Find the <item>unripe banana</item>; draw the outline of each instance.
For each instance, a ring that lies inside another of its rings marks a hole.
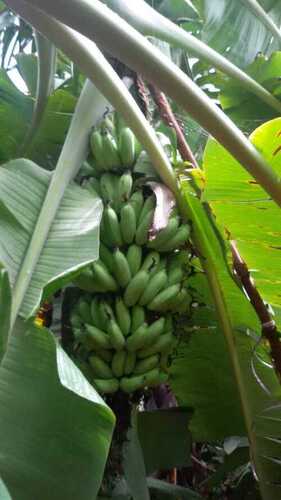
[[[115,184],[116,186],[115,179],[116,175],[109,173],[105,173],[101,176],[100,181],[100,188],[101,196],[104,202],[107,203],[112,203],[115,199],[116,194],[115,189]]]
[[[147,272],[145,271],[139,271],[131,280],[128,285],[125,291],[124,296],[124,301],[127,306],[130,307],[136,304],[137,303],[145,288],[146,287],[149,280],[149,276]]]
[[[84,183],[82,187],[87,189],[87,190],[91,192],[95,195],[102,197],[99,180],[94,177],[92,177],[85,183]]]
[[[82,325],[82,318],[75,312],[73,312],[70,317],[70,323],[73,329],[80,329]]]
[[[107,330],[110,338],[110,342],[113,348],[117,351],[119,351],[123,349],[125,345],[125,340],[121,330],[119,326],[115,320],[111,318],[108,322]]]
[[[158,311],[165,311],[168,306],[169,301],[170,301],[179,293],[180,289],[180,284],[177,284],[170,286],[167,288],[158,293],[154,298],[147,306],[149,310]]]
[[[177,234],[179,223],[179,218],[177,217],[172,217],[168,222],[167,226],[158,233],[155,238],[149,241],[148,243],[148,247],[158,249],[168,242]]]
[[[90,306],[87,301],[82,298],[81,298],[78,303],[77,306],[77,310],[84,323],[91,323],[92,318],[91,313]]]
[[[108,394],[116,392],[119,388],[119,382],[116,378],[106,379],[100,379],[94,378],[93,383],[98,391],[99,392],[106,394]]]
[[[124,369],[124,373],[125,375],[129,375],[133,372],[136,362],[136,352],[134,351],[130,351],[132,352],[127,352]]]
[[[140,305],[146,305],[151,302],[158,293],[166,286],[167,282],[167,275],[165,270],[161,270],[158,272],[152,277],[149,281],[147,286],[144,291],[139,300]]]
[[[157,267],[160,261],[160,255],[158,252],[154,251],[153,251],[149,253],[148,254],[145,258],[141,267],[142,270],[146,270],[147,271],[150,273],[154,271]]]
[[[167,372],[169,367],[169,354],[165,353],[161,354],[159,366],[162,371]]]
[[[144,323],[129,337],[128,338],[126,344],[127,349],[129,352],[138,350],[144,346],[146,342],[147,332],[147,325],[148,324]]]
[[[129,265],[125,255],[119,249],[115,249],[113,257],[115,266],[114,269],[114,274],[119,285],[123,288],[127,286],[131,279],[131,273]]]
[[[90,140],[90,144],[93,156],[94,156],[96,166],[99,171],[106,170],[106,164],[104,160],[104,151],[103,138],[100,132],[98,131],[94,131],[91,135]]]
[[[110,364],[112,360],[113,356],[113,352],[110,350],[101,349],[97,351],[97,355],[105,362],[108,364]]]
[[[109,133],[105,133],[103,137],[104,159],[107,169],[111,170],[115,170],[119,168],[121,165],[121,160],[119,156],[117,145],[115,140],[113,136]]]
[[[88,337],[91,341],[94,347],[98,349],[109,349],[111,346],[109,336],[103,331],[92,325],[86,324],[85,326]]]
[[[122,174],[119,179],[118,188],[118,199],[119,199],[121,203],[127,202],[129,200],[131,193],[133,184],[133,180],[132,175],[129,171]]]
[[[91,366],[93,373],[96,377],[103,378],[113,378],[112,370],[104,360],[95,354],[89,357],[89,362]]]
[[[189,307],[192,300],[191,296],[185,288],[182,288],[176,296],[171,300],[169,304],[169,308],[173,311],[178,312],[185,312]]]
[[[182,224],[173,238],[165,244],[160,247],[162,248],[158,248],[159,251],[164,252],[169,252],[180,247],[185,243],[186,243],[189,237],[190,233],[190,226],[186,224]]]
[[[148,372],[144,375],[145,379],[145,385],[152,386],[156,386],[167,382],[168,378],[168,374],[159,370],[159,368],[154,368]]]
[[[151,209],[150,211],[146,213],[142,219],[141,219],[137,228],[135,240],[138,245],[143,245],[147,243],[149,234],[149,229],[150,229],[153,218],[154,213],[154,209]]]
[[[92,324],[98,328],[98,329],[103,330],[105,327],[106,326],[102,320],[102,318],[100,312],[100,305],[96,297],[94,297],[91,302],[91,307],[90,305],[91,312],[91,316],[92,320],[88,323]]]
[[[168,284],[171,285],[181,282],[184,277],[184,273],[181,265],[180,264],[176,267],[174,267],[168,271]]]
[[[165,319],[166,318],[162,317],[153,322],[153,323],[149,325],[147,333],[148,333],[146,343],[145,341],[144,347],[153,344],[163,332],[164,331],[165,323]]]
[[[174,340],[174,338],[171,332],[167,332],[167,333],[161,335],[158,339],[154,344],[150,346],[140,350],[137,352],[137,356],[142,359],[153,355],[159,353],[169,353],[171,350],[173,346]]]
[[[107,268],[111,274],[114,270],[114,261],[112,253],[102,242],[100,242],[99,255],[102,262]]]
[[[130,199],[130,203],[131,203],[134,209],[136,217],[136,220],[137,224],[138,224],[141,212],[143,207],[144,201],[143,195],[141,190],[139,190],[134,193],[133,194]]]
[[[130,168],[135,164],[135,160],[136,150],[135,152],[136,144],[135,137],[132,131],[127,127],[121,129],[119,136],[119,153],[121,158],[122,166]]]
[[[131,317],[129,309],[125,305],[123,300],[119,297],[117,297],[115,303],[115,308],[116,318],[120,328],[124,336],[128,336],[130,332],[131,326]]]
[[[127,259],[130,269],[133,278],[140,269],[141,264],[142,260],[142,248],[139,246],[134,244],[129,246],[127,253]]]
[[[125,244],[130,244],[133,242],[136,232],[137,225],[136,221],[136,217],[134,209],[131,203],[127,203],[121,208],[120,215],[120,226],[122,238]]]
[[[104,218],[104,214],[103,216],[100,225],[100,239],[107,247],[111,247],[114,246],[112,240],[110,239],[110,235],[108,232],[108,230],[105,225]]]
[[[144,202],[143,206],[141,210],[138,222],[138,224],[140,224],[146,215],[152,211],[154,214],[155,206],[155,195],[150,195]]]
[[[159,363],[159,354],[155,354],[151,356],[137,362],[134,370],[134,374],[138,375],[143,374],[157,367]]]
[[[104,216],[103,214],[104,224],[104,229],[107,233],[112,246],[118,247],[122,246],[123,241],[122,240],[121,232],[118,217],[115,211],[112,207],[108,206],[104,209]]]
[[[124,374],[124,370],[126,357],[127,354],[125,350],[121,350],[116,352],[113,356],[112,360],[111,367],[113,373],[115,377],[120,377]]]
[[[173,318],[172,314],[170,314],[165,317],[164,333],[168,332],[172,332],[174,327]]]
[[[83,342],[84,344],[85,338],[85,332],[80,328],[76,327],[72,327],[72,332],[75,340],[79,342]]]
[[[145,321],[145,309],[142,307],[138,305],[135,305],[132,309],[132,323],[131,328],[133,334]]]
[[[123,377],[120,381],[120,389],[125,392],[127,393],[131,393],[143,387],[145,382],[145,378],[142,374],[137,376],[131,377]]]
[[[118,287],[117,283],[113,277],[109,272],[106,267],[102,262],[100,259],[99,261],[95,262],[92,265],[93,277],[95,285],[97,285],[103,287],[106,291],[110,291],[114,292],[117,291]]]
[[[74,284],[78,287],[83,290],[91,293],[98,292],[105,292],[104,287],[98,286],[95,282],[93,274],[90,266],[86,267],[88,268],[83,269],[83,270],[73,281]]]

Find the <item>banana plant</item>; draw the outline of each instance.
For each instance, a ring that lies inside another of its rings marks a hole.
[[[196,85],[140,34],[135,28],[149,35],[157,22],[164,27],[164,21],[155,14],[147,31],[143,28],[144,21],[127,16],[129,2],[120,2],[126,22],[99,1],[78,0],[49,2],[25,0],[8,0],[8,5],[69,56],[94,83],[86,82],[55,172],[50,174],[28,160],[17,160],[1,167],[0,197],[2,206],[0,259],[8,273],[12,293],[7,292],[3,326],[1,330],[3,359],[0,369],[0,396],[3,407],[0,411],[2,448],[5,461],[1,459],[1,475],[12,496],[25,500],[47,489],[46,498],[96,498],[101,480],[114,422],[112,413],[60,347],[47,329],[40,329],[30,320],[38,309],[41,300],[60,288],[87,264],[98,257],[98,230],[102,208],[99,198],[95,200],[71,182],[85,158],[90,129],[105,111],[108,101],[120,112],[146,150],[164,183],[174,191],[184,217],[191,220],[194,228],[193,238],[208,280],[221,330],[224,334],[249,439],[252,457],[264,499],[276,499],[276,483],[280,477],[280,465],[274,454],[278,435],[272,435],[266,426],[267,418],[280,420],[279,410],[271,416],[273,400],[267,397],[251,378],[249,366],[254,344],[239,332],[231,300],[237,293],[242,303],[241,294],[230,275],[229,267],[221,249],[221,239],[213,221],[186,179],[179,184],[153,129],[144,118],[128,91],[104,57],[101,48],[118,57],[164,90],[212,134],[239,162],[235,167],[246,169],[279,206],[281,202],[280,177],[258,151]],[[279,109],[279,103],[232,66],[232,75],[244,80],[250,89]],[[71,461],[72,446],[78,451],[80,441],[81,447],[83,478],[79,478],[78,460],[69,468],[61,466],[64,459]],[[16,440],[18,451],[12,443],[17,416],[23,408],[27,417]],[[66,455],[56,453],[56,460],[50,460],[53,450],[59,448],[72,435],[71,448]],[[24,462],[24,453],[28,442],[34,470],[32,479]],[[279,386],[274,372],[266,374],[272,391],[279,398]],[[46,432],[49,407],[54,411],[53,430]],[[9,289],[6,272],[2,271],[0,290]],[[78,430],[70,418],[64,421],[65,409],[69,409],[75,422],[80,419]],[[207,57],[207,49],[195,43],[198,56]],[[28,423],[35,415],[40,423],[33,430]],[[231,67],[217,55],[217,59],[225,71]],[[262,426],[256,425],[256,420],[265,409],[270,415],[262,414]],[[4,393],[7,385],[13,388],[11,397]],[[42,386],[47,400],[39,399]],[[117,9],[117,2],[108,2],[112,8]],[[24,217],[20,210],[23,205],[27,208]],[[14,369],[17,362],[21,364],[21,370]],[[182,35],[176,30],[178,44]],[[164,28],[156,34],[164,37]],[[170,22],[166,31],[173,33]],[[24,398],[25,393],[31,394],[27,402]],[[135,492],[131,491],[134,498],[138,498]],[[58,399],[62,403],[56,408]]]

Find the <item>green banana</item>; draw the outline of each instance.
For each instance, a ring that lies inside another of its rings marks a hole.
[[[84,187],[95,195],[102,196],[100,187],[100,183],[99,180],[94,177],[92,177],[85,183],[84,183],[82,187],[84,188]]]
[[[165,317],[164,333],[168,332],[173,331],[174,324],[173,322],[173,318],[172,314],[170,314]]]
[[[133,244],[129,246],[127,253],[127,259],[130,269],[133,278],[140,269],[141,264],[142,260],[142,248],[137,245]]]
[[[107,327],[107,329],[110,339],[111,346],[117,351],[119,351],[123,349],[125,345],[125,340],[121,330],[119,326],[115,320],[113,319],[109,319]]]
[[[147,339],[144,345],[144,347],[150,345],[155,342],[162,333],[163,333],[165,325],[165,318],[161,317],[148,326],[147,334]]]
[[[131,329],[133,334],[145,321],[145,309],[142,307],[138,305],[135,305],[132,309],[131,315],[132,319],[132,324]]]
[[[83,290],[91,293],[96,292],[102,292],[104,291],[103,287],[100,287],[95,283],[92,271],[90,266],[86,267],[88,268],[83,269],[80,273],[73,281],[74,284],[78,287]]]
[[[159,363],[159,354],[155,354],[151,356],[141,360],[137,362],[135,367],[134,370],[134,374],[138,375],[145,374],[149,371],[157,367]]]
[[[124,373],[125,375],[129,375],[133,372],[136,362],[136,352],[134,351],[132,351],[127,353],[124,368]]]
[[[90,308],[91,310],[91,316],[92,320],[88,323],[92,324],[101,330],[106,326],[102,320],[102,318],[100,312],[100,305],[96,297],[94,297],[91,302]]]
[[[91,356],[89,356],[89,362],[91,366],[93,373],[96,377],[105,378],[112,378],[113,376],[111,368],[108,365],[104,360],[95,354]]]
[[[90,144],[93,156],[94,156],[95,161],[95,165],[99,171],[106,170],[106,164],[104,160],[104,149],[103,138],[100,132],[98,131],[94,131],[91,135],[90,140]]]
[[[186,243],[190,234],[190,226],[186,224],[182,224],[178,230],[176,234],[171,240],[167,242],[163,245],[158,250],[162,252],[169,252],[180,247],[185,243]]]
[[[116,392],[119,388],[119,382],[116,378],[106,379],[95,379],[97,378],[93,379],[93,383],[99,392],[106,394],[108,394]]]
[[[113,356],[113,352],[110,350],[101,349],[97,351],[97,355],[105,362],[108,364],[110,364],[112,360]]]
[[[114,260],[112,254],[112,253],[101,241],[100,243],[99,254],[100,258],[103,263],[111,273],[114,271]]]
[[[172,217],[168,222],[167,226],[158,233],[155,238],[149,241],[148,243],[148,247],[153,248],[158,250],[159,249],[165,244],[171,240],[177,233],[179,224],[179,218],[177,217]]]
[[[185,288],[182,288],[176,296],[171,300],[169,304],[169,308],[173,311],[178,312],[183,312],[187,310],[190,305],[191,301],[192,303],[192,298],[188,292]]]
[[[149,273],[154,271],[157,268],[160,261],[160,255],[158,252],[154,251],[150,252],[149,252],[147,256],[145,258],[141,267],[142,270],[145,270],[149,272]]]
[[[115,184],[116,186],[115,179],[116,175],[109,173],[105,173],[101,176],[100,181],[100,188],[101,196],[104,202],[107,203],[112,203],[115,199],[116,194],[115,189]]]
[[[171,350],[173,346],[174,340],[174,338],[171,332],[167,332],[167,333],[162,334],[155,343],[150,346],[140,350],[138,350],[137,355],[140,359],[145,358],[153,355],[159,353],[169,353]]]
[[[168,374],[163,372],[160,372],[159,368],[154,368],[148,372],[144,375],[145,379],[145,385],[152,386],[156,386],[167,382],[168,378]]]
[[[177,265],[179,266],[173,268],[168,271],[168,284],[171,285],[181,282],[184,277],[184,273],[181,265]]]
[[[136,148],[136,144],[135,137],[132,131],[127,126],[121,129],[119,136],[119,153],[121,158],[122,166],[130,168],[135,164]]]
[[[137,375],[139,376],[129,377],[123,377],[120,381],[120,389],[126,393],[130,393],[142,388],[144,385],[145,381],[145,377],[142,375]]]
[[[117,297],[115,301],[115,308],[116,318],[120,328],[124,336],[128,336],[130,332],[131,326],[131,317],[129,309],[128,309],[124,303],[124,302],[121,297]]]
[[[119,156],[118,150],[116,142],[114,138],[110,133],[106,132],[103,136],[104,159],[108,171],[109,170],[117,170],[121,165],[121,160]]]
[[[86,324],[85,326],[88,337],[92,342],[94,347],[98,349],[108,349],[111,347],[110,340],[107,334],[103,331],[96,327],[92,325]]]
[[[118,290],[118,286],[115,280],[111,274],[109,272],[106,267],[102,262],[100,259],[99,261],[92,263],[93,278],[95,285],[97,285],[103,287],[105,291],[110,291],[114,292]]]
[[[125,350],[121,350],[116,352],[113,356],[111,365],[111,369],[115,377],[121,377],[124,373],[125,363],[127,354]]]
[[[132,204],[131,203],[127,203],[121,208],[120,215],[120,226],[122,238],[125,244],[130,244],[133,242],[136,232],[137,225],[135,211]]]
[[[150,195],[144,202],[139,217],[138,223],[139,225],[142,221],[147,215],[147,214],[151,212],[151,211],[154,212],[155,208],[155,195]]]
[[[123,241],[122,240],[121,232],[118,217],[115,211],[112,207],[108,206],[106,206],[104,210],[104,216],[103,214],[104,224],[104,228],[105,232],[107,232],[108,237],[111,242],[111,246],[115,246],[118,247],[122,246]]]
[[[172,285],[158,293],[151,302],[149,302],[147,306],[149,310],[157,311],[161,311],[166,310],[166,309],[169,305],[169,301],[170,301],[179,293],[180,289],[180,284],[174,284],[176,285]]]
[[[110,239],[110,235],[108,232],[108,230],[105,225],[104,218],[104,214],[103,216],[100,225],[100,239],[107,247],[111,247],[114,246],[112,240]]]
[[[82,324],[82,318],[75,312],[73,312],[70,317],[70,323],[72,327],[73,328],[77,329],[81,328]]]
[[[126,257],[123,252],[121,252],[118,248],[116,249],[115,249],[113,257],[114,261],[114,274],[117,281],[119,285],[123,288],[127,286],[131,279],[131,273],[129,265]]]
[[[127,202],[129,200],[131,193],[133,184],[133,180],[131,172],[127,171],[120,176],[118,184],[118,199],[119,199],[121,203]]]
[[[150,229],[153,218],[154,213],[154,209],[151,209],[150,211],[146,213],[144,217],[141,219],[137,228],[135,240],[138,245],[143,245],[147,243],[149,234],[149,229]]]
[[[143,206],[144,202],[143,194],[141,190],[139,190],[135,192],[131,195],[130,202],[131,203],[134,209],[136,217],[136,222],[138,223]]]
[[[127,286],[124,295],[124,301],[127,306],[130,307],[136,304],[137,303],[145,288],[146,287],[149,280],[149,274],[145,271],[139,271],[131,280]]]
[[[144,291],[139,300],[139,304],[143,306],[144,305],[146,305],[151,302],[158,293],[166,286],[167,282],[167,274],[165,270],[161,270],[155,274],[149,281],[147,286]]]
[[[81,297],[77,305],[77,310],[84,323],[91,323],[92,318],[91,313],[90,306],[87,301],[82,298]]]
[[[138,350],[144,346],[146,342],[147,332],[148,328],[147,327],[147,323],[143,323],[131,336],[127,338],[126,345],[127,349],[129,352]]]
[[[169,363],[169,354],[165,353],[163,353],[162,355],[161,353],[159,365],[160,369],[166,372],[168,371]]]

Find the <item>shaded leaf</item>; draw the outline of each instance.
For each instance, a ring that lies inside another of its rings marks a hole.
[[[11,298],[11,291],[8,276],[8,274],[6,270],[0,268],[0,362],[1,360],[6,348],[6,344],[9,330],[10,326]]]
[[[102,210],[102,204],[101,200],[73,183],[66,190],[62,201],[33,274],[21,308],[21,314],[25,317],[31,316],[38,306],[41,298],[43,289],[48,285],[47,293],[52,293],[61,286],[69,273],[78,271],[82,266],[98,258],[99,242],[99,226]],[[51,174],[29,161],[25,160],[15,160],[2,167],[0,171],[0,224],[1,230],[0,259],[8,271],[12,288],[13,287],[30,241],[44,199],[50,182]]]
[[[203,499],[200,495],[190,489],[179,486],[163,481],[153,478],[148,478],[148,483],[149,489],[153,491],[156,495],[156,499],[174,498],[177,500],[184,500]],[[157,497],[157,493],[161,495]]]
[[[55,342],[50,332],[45,329],[39,329],[32,325],[27,325],[19,321],[17,325],[17,335],[13,336],[0,368],[0,439],[1,443],[0,472],[13,497],[19,500],[29,500],[34,497],[44,500],[61,500],[65,498],[75,498],[89,500],[89,491],[93,499],[97,494],[102,478],[105,463],[109,448],[114,422],[113,414],[68,357]]]
[[[34,54],[30,54],[20,53],[16,57],[18,68],[21,75],[27,86],[30,96],[34,97],[36,93],[37,79],[37,58]]]
[[[172,409],[138,412],[138,431],[139,439],[143,452],[145,465],[147,474],[149,474],[160,469],[169,469],[175,467],[183,467],[190,464],[191,442],[191,437],[188,428],[188,422],[192,413],[190,409],[180,408],[172,408]]]

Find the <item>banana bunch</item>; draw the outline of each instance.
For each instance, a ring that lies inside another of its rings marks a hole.
[[[73,283],[82,290],[80,298],[73,308],[70,318],[78,364],[86,364],[92,382],[99,391],[106,394],[121,390],[127,393],[166,382],[168,378],[168,364],[175,340],[173,332],[175,314],[185,312],[192,301],[188,291],[188,268],[186,260],[186,251],[180,250],[190,236],[190,226],[182,222],[178,210],[174,209],[165,228],[152,237],[152,229],[157,197],[133,169],[137,154],[137,143],[131,131],[123,125],[118,126],[106,118],[104,124],[92,133],[91,146],[95,165],[95,174],[86,181],[86,188],[101,197],[104,207],[100,230],[100,259],[84,268]]]
[[[123,124],[114,124],[114,120],[112,120],[107,116],[99,127],[92,132],[90,139],[90,143],[94,166],[95,170],[100,173],[107,172],[121,172],[125,169],[133,168],[138,155],[138,147],[136,139],[132,131]]]
[[[128,308],[120,295],[108,300],[96,296],[81,296],[72,312],[70,320],[76,341],[83,346],[91,372],[91,381],[101,393],[111,393],[120,389],[125,392],[130,393],[147,386],[153,386],[167,381],[169,356],[172,350],[174,342],[172,315],[160,316],[153,319],[147,310],[139,304]]]

